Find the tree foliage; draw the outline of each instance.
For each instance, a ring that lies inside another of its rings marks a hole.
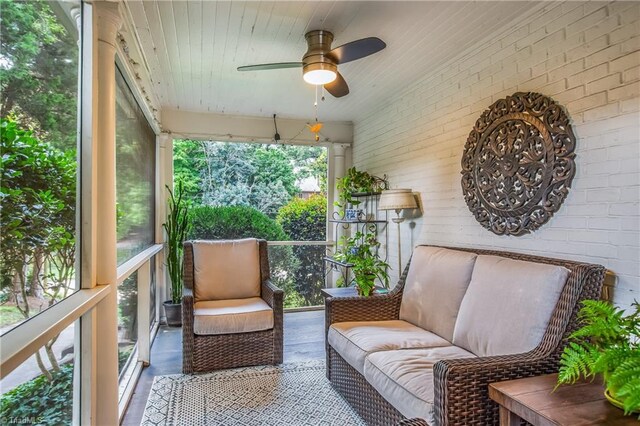
[[[72,259],[75,253],[75,217],[76,171],[77,163],[74,151],[63,152],[35,138],[32,132],[19,128],[15,121],[3,118],[0,122],[1,134],[1,176],[0,199],[3,205],[0,211],[2,267],[2,285],[8,285],[16,275],[27,284],[24,268],[39,253],[52,256],[63,255]],[[66,282],[56,282],[48,290],[56,293]]]
[[[307,177],[314,176],[319,180],[321,187],[326,189],[326,149],[319,147],[310,147],[275,145],[265,145],[245,143],[205,142],[189,140],[175,140],[174,145],[174,170],[175,182],[183,182],[185,189],[185,195],[190,204],[219,206],[240,205],[253,207],[272,218],[276,216],[278,210],[299,193],[296,183]]]
[[[36,136],[47,140],[55,147],[66,150],[76,147],[77,119],[78,46],[75,36],[59,23],[49,4],[44,1],[22,1],[0,0],[0,46],[1,50],[0,65],[0,116],[7,117],[10,113],[19,118],[21,123],[28,124],[34,131]]]
[[[0,212],[0,234],[2,238],[0,245],[0,277],[3,291],[9,292],[24,318],[32,317],[29,296],[38,295],[48,307],[67,296],[74,286],[73,277],[75,270],[75,223],[76,171],[77,163],[73,149],[63,152],[35,138],[31,131],[22,129],[12,120],[1,118],[0,123],[0,201],[2,205]],[[45,344],[44,349],[54,371],[59,369],[52,347],[56,340],[57,336]],[[52,377],[36,352],[38,364],[46,377]]]

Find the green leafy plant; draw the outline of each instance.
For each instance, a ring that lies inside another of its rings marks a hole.
[[[0,399],[0,423],[7,424],[13,419],[31,419],[31,423],[41,425],[56,425],[67,424],[71,423],[72,413],[73,385],[73,363],[61,365],[59,371],[51,372],[51,380],[44,375],[40,375],[15,387],[15,388],[3,393]]]
[[[625,413],[640,412],[640,306],[637,301],[632,304],[632,312],[625,316],[625,311],[606,302],[588,300],[583,302],[579,317],[584,326],[572,333],[569,345],[565,348],[560,361],[561,366],[558,377],[558,384],[572,384],[582,377],[589,378],[602,374],[607,391],[613,398],[622,402]]]
[[[365,233],[358,231],[351,237],[342,237],[341,242],[342,249],[337,252],[334,256],[336,260],[350,264],[353,271],[355,284],[360,294],[364,296],[369,296],[375,287],[375,283],[377,278],[387,289],[389,285],[389,278],[387,270],[389,265],[381,259],[378,254],[378,249],[380,245],[374,233]]]
[[[385,179],[374,176],[365,171],[358,171],[355,167],[351,167],[347,171],[344,177],[337,179],[337,188],[339,195],[339,200],[333,204],[340,208],[345,208],[347,204],[356,205],[360,204],[360,200],[353,198],[351,194],[360,193],[372,193],[379,192],[384,189],[388,189],[388,183]]]
[[[183,200],[183,186],[179,182],[176,194],[167,186],[170,195],[169,202],[169,213],[167,217],[167,221],[162,225],[165,230],[167,237],[167,267],[171,282],[171,297],[172,303],[177,304],[181,302],[183,283],[182,279],[183,269],[183,244],[189,231],[188,210]]]

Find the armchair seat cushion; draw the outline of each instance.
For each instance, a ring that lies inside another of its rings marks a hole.
[[[475,358],[474,354],[456,346],[448,346],[426,349],[410,349],[376,352],[367,356],[364,367],[364,375],[366,379],[378,392],[382,396],[404,416],[408,418],[417,417],[426,419],[430,425],[434,425],[434,390],[433,367],[437,361],[444,359]]]
[[[373,352],[412,348],[427,348],[445,346],[451,346],[450,342],[435,334],[402,320],[391,320],[389,321],[372,321],[335,323],[330,328],[328,334],[328,342],[340,356],[359,372],[363,374],[365,359],[367,355]]]
[[[199,301],[194,304],[194,321],[193,326],[195,335],[212,335],[253,332],[258,331],[272,329],[274,325],[274,317],[272,308],[260,297],[252,297],[253,298],[204,301]]]

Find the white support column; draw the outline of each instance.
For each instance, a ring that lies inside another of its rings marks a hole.
[[[347,144],[332,144],[329,149],[328,153],[331,159],[328,172],[327,197],[328,206],[327,211],[328,218],[332,218],[336,209],[334,202],[338,200],[338,192],[336,186],[337,179],[341,178],[345,175],[346,167],[346,159],[345,161],[346,150],[351,145]],[[336,242],[336,247],[341,235],[341,227],[336,228],[333,223],[327,222],[327,238]],[[327,285],[332,288],[335,285],[334,274],[332,273],[327,276]]]
[[[171,134],[162,132],[157,138],[158,144],[158,159],[157,163],[158,171],[157,211],[156,221],[157,225],[156,232],[156,243],[164,243],[164,232],[161,225],[166,221],[167,207],[167,202],[169,194],[166,188],[167,186],[173,190],[173,138]],[[168,285],[168,276],[166,272],[166,250],[163,254],[156,257],[156,268],[157,274],[156,278],[157,310],[157,319],[159,322],[164,315],[162,303],[169,298]]]
[[[138,359],[143,362],[143,366],[148,366],[150,362],[150,285],[151,277],[150,260],[138,269],[137,274],[138,299],[137,308],[138,330]]]
[[[116,162],[115,67],[116,35],[122,21],[119,15],[117,2],[97,1],[93,3],[97,54],[94,72],[94,81],[98,84],[93,96],[97,96],[97,140],[93,142],[97,152],[97,202],[97,226],[96,233],[97,249],[96,274],[97,284],[113,286],[112,290],[96,307],[98,336],[96,350],[97,365],[96,402],[96,417],[92,423],[100,425],[117,425],[119,421],[118,414],[118,380],[117,291],[116,224]]]

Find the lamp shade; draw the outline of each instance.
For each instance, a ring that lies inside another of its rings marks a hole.
[[[378,205],[378,209],[383,210],[391,210],[410,209],[417,208],[417,204],[411,189],[391,189],[382,191],[382,193]]]

